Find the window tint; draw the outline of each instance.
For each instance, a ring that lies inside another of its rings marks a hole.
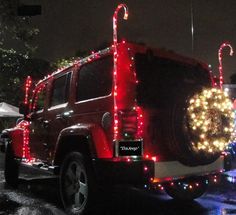
[[[33,111],[39,111],[43,109],[44,107],[44,103],[46,99],[46,86],[47,85],[43,84],[36,89],[36,93],[34,97],[33,107]]]
[[[51,106],[53,106],[66,103],[68,100],[69,91],[69,87],[70,81],[71,73],[67,73],[67,74],[60,77],[54,80],[53,85],[51,100]]]
[[[102,59],[89,63],[85,65],[80,69],[78,73],[77,92],[77,101],[80,101],[89,99],[103,96],[108,95],[110,94],[112,87],[112,81],[113,61],[112,56],[109,56]]]
[[[194,65],[186,64],[166,58],[157,57],[152,54],[148,53],[149,54],[136,54],[135,59],[136,71],[137,77],[139,81],[137,87],[137,98],[138,104],[142,105],[146,105],[150,107],[164,107],[162,108],[170,107],[170,105],[175,105],[177,101],[181,101],[186,99],[186,95],[193,93],[202,88],[202,86],[211,86],[209,72],[199,65],[198,64]]]

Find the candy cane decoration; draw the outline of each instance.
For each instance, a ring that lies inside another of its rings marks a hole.
[[[233,54],[233,49],[231,45],[229,44],[231,43],[226,42],[222,44],[219,49],[218,52],[219,67],[220,83],[220,89],[222,89],[223,81],[223,74],[222,59],[222,51],[225,47],[229,47],[230,49],[230,56],[234,55]]]
[[[116,103],[117,95],[117,60],[118,56],[117,51],[117,43],[118,45],[117,36],[117,19],[119,10],[123,8],[124,10],[124,14],[123,19],[126,20],[128,19],[128,7],[124,4],[119,4],[116,9],[113,16],[113,39],[114,53],[113,57],[114,61],[113,75],[114,81],[114,87],[113,91],[114,95],[114,140],[117,139],[118,131],[118,127],[119,121],[118,123],[118,118],[117,101]]]
[[[124,9],[124,14],[123,19],[126,20],[128,19],[128,8],[125,4],[122,4],[118,5],[114,13],[113,18],[113,42],[115,47],[117,44],[117,19],[119,10],[122,8]]]

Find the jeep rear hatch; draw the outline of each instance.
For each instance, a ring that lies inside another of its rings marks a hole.
[[[138,81],[137,90],[137,100],[139,105],[152,108],[165,107],[169,105],[174,103],[176,99],[178,99],[187,93],[197,88],[201,88],[201,86],[211,86],[210,77],[209,72],[205,69],[199,64],[193,65],[183,63],[178,61],[178,62],[171,59],[154,56],[153,54],[148,52],[147,54],[136,54],[135,57],[136,72]]]

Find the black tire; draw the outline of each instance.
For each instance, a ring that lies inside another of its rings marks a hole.
[[[193,142],[193,134],[189,126],[189,120],[187,115],[187,111],[189,104],[189,100],[197,93],[201,93],[203,89],[201,86],[190,86],[186,88],[180,88],[173,93],[171,93],[173,100],[168,100],[169,104],[165,106],[161,106],[159,114],[154,118],[150,118],[151,122],[151,126],[156,126],[157,128],[153,134],[153,142],[160,143],[163,144],[157,144],[157,149],[164,159],[169,160],[177,160],[181,163],[187,166],[193,166],[206,165],[211,163],[215,161],[220,155],[220,153],[210,153],[203,151],[196,151],[191,143]]]
[[[208,186],[205,181],[207,181],[204,179],[198,179],[194,180],[177,182],[175,182],[174,185],[166,185],[165,188],[166,193],[174,199],[180,201],[192,201],[197,198],[201,197],[206,191]],[[191,189],[190,187],[191,184]]]
[[[91,170],[91,166],[85,161],[86,159],[81,153],[77,152],[72,152],[67,155],[63,162],[60,173],[60,193],[62,202],[65,209],[68,214],[77,214],[84,215],[90,212],[94,202],[96,191],[94,182],[94,178]]]
[[[186,101],[179,101],[174,105],[172,110],[171,117],[171,127],[170,136],[172,139],[169,143],[169,147],[170,151],[174,154],[181,163],[188,166],[193,166],[204,165],[209,164],[213,162],[220,156],[219,152],[215,153],[211,153],[200,151],[202,152],[198,152],[194,151],[191,145],[192,138],[192,134],[190,128],[189,130],[188,123],[186,118],[187,112],[187,106]]]
[[[14,188],[16,188],[18,186],[19,180],[19,163],[15,159],[14,154],[12,148],[10,144],[7,144],[6,148],[5,157],[5,167],[4,174],[6,183],[10,186]]]

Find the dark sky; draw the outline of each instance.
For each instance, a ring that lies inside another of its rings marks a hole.
[[[169,49],[181,54],[199,59],[213,66],[214,71],[218,74],[218,59],[217,55],[219,47],[223,41],[229,41],[235,49],[235,56],[229,57],[229,50],[224,50],[224,63],[225,79],[228,80],[229,76],[236,71],[236,0],[193,0],[194,30],[194,49],[192,53],[191,40],[191,15],[190,11],[191,5],[191,0],[127,0],[123,3],[126,3],[129,9],[129,20],[123,21],[120,16],[118,27],[120,37],[133,41],[144,42],[151,46]],[[120,1],[111,0],[42,0],[43,14],[32,18],[33,23],[40,28],[40,32],[37,41],[39,47],[37,56],[49,60],[53,60],[67,56],[73,56],[77,50],[92,50],[105,42],[112,42],[112,18],[115,8]]]

